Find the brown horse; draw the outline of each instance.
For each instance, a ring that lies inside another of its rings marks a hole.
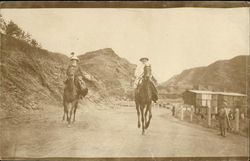
[[[144,70],[144,77],[142,80],[142,82],[136,90],[135,95],[135,100],[137,113],[138,119],[138,128],[140,128],[142,123],[142,135],[146,134],[145,133],[145,129],[146,129],[149,127],[152,116],[151,105],[153,98],[152,100],[152,96],[153,96],[151,83],[152,83],[150,79],[151,72],[151,68],[149,67],[145,67]],[[147,122],[147,115],[149,111],[149,118]],[[141,116],[141,123],[140,120],[140,114]]]
[[[82,87],[81,84],[82,83],[78,78],[74,78],[73,75],[71,78],[70,76],[66,82],[66,85],[64,89],[63,100],[64,111],[63,118],[63,122],[65,119],[65,114],[66,116],[69,127],[72,119],[72,113],[73,115],[73,122],[75,122],[75,118],[76,110],[78,106],[78,104],[80,97],[84,97],[87,94],[88,90],[87,88],[83,89],[80,88]]]

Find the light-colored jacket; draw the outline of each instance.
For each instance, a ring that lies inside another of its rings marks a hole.
[[[144,64],[140,63],[141,64],[138,64],[136,69],[135,72],[134,76],[135,78],[133,86],[133,88],[137,88],[138,85],[141,81],[143,77],[144,73],[144,67],[147,66],[152,66],[148,63]]]

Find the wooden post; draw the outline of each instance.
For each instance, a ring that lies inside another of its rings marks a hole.
[[[245,120],[243,119],[245,119],[244,113],[241,113],[240,117],[241,115],[241,119]]]
[[[194,108],[193,110],[193,105],[191,105],[190,120],[192,123],[193,118],[193,114]]]
[[[184,116],[184,109],[182,105],[181,107],[181,120],[183,120]]]
[[[208,120],[207,118],[208,122],[208,125],[210,128],[211,124],[211,107],[208,106],[207,109],[207,116]]]
[[[238,132],[239,132],[239,110],[237,107],[236,109],[235,113],[236,111],[235,116],[235,124],[236,122],[235,131]]]

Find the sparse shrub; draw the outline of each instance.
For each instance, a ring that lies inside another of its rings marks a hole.
[[[5,30],[6,35],[16,38],[20,38],[22,33],[22,30],[18,27],[17,23],[16,25],[13,21],[10,21],[6,26],[6,32]]]
[[[38,42],[34,39],[31,40],[31,45],[35,47],[39,46],[38,45]]]
[[[35,47],[41,48],[42,47],[41,43],[38,43],[35,39],[31,37],[31,34],[22,30],[17,24],[12,21],[11,21],[8,23],[6,23],[6,22],[3,18],[1,14],[0,15],[0,32],[7,35],[8,36],[21,40],[25,41],[26,42]]]

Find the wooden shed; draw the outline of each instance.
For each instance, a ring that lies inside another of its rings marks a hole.
[[[184,104],[193,105],[195,108],[195,112],[206,112],[206,108],[211,108],[211,113],[213,114],[217,114],[218,110],[218,108],[220,108],[223,101],[225,100],[227,102],[229,109],[230,107],[233,111],[235,108],[239,108],[241,110],[239,111],[245,112],[246,110],[246,95],[238,93],[220,92],[207,91],[197,90],[188,90],[184,92],[183,95]]]

